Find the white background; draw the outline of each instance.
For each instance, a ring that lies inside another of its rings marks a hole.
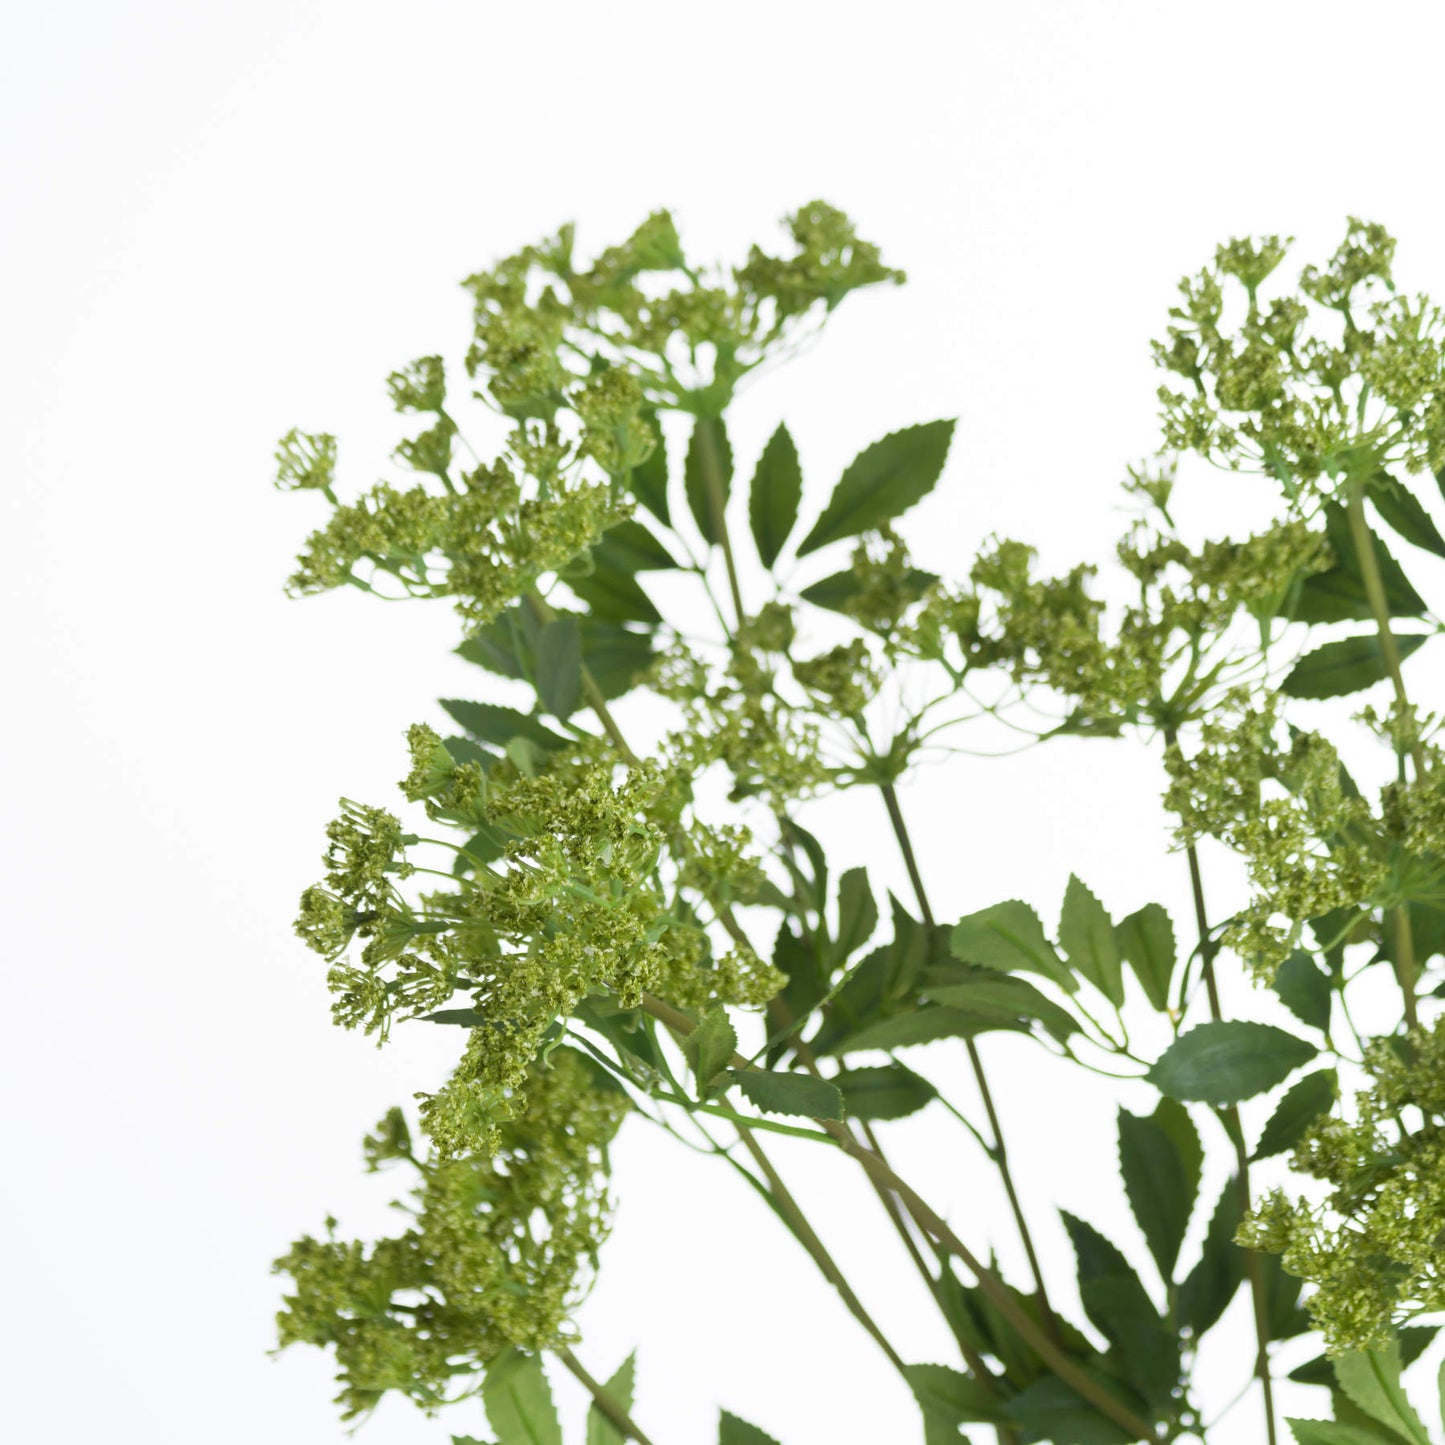
[[[1048,3],[407,3],[49,3],[8,12],[0,42],[0,406],[5,440],[3,788],[6,1160],[3,1436],[15,1441],[309,1442],[340,1440],[326,1359],[312,1350],[267,1360],[279,1287],[268,1261],[330,1210],[359,1233],[387,1227],[391,1181],[361,1175],[358,1140],[385,1107],[440,1079],[452,1043],[409,1028],[384,1052],[329,1026],[322,969],[289,932],[339,793],[385,802],[404,767],[400,733],[440,696],[484,692],[488,680],[449,655],[457,629],[447,609],[372,605],[352,593],[292,604],[280,586],[317,506],[270,490],[274,439],[293,424],[339,433],[347,484],[373,481],[400,432],[381,389],[385,373],[421,352],[464,350],[469,312],[459,278],[575,216],[583,253],[620,239],[656,205],[673,206],[693,255],[737,260],[792,207],[820,195],[847,209],[911,282],[849,299],[820,347],[743,398],[734,432],[745,465],[786,414],[817,501],[854,451],[891,427],[947,414],[961,418],[944,485],[909,521],[921,563],[957,572],[994,529],[1033,539],[1053,564],[1104,556],[1122,524],[1116,482],[1156,442],[1149,337],[1160,334],[1175,281],[1231,233],[1280,230],[1321,260],[1354,212],[1395,230],[1404,284],[1445,293],[1445,200],[1439,184],[1441,16],[1428,5]],[[905,1390],[751,1195],[636,1123],[616,1149],[620,1211],[578,1352],[599,1376],[640,1347],[639,1417],[660,1445],[709,1441],[719,1401],[793,1445],[916,1440]],[[945,918],[1018,894],[1053,918],[1071,867],[1120,915],[1155,897],[1183,911],[1183,861],[1166,852],[1156,764],[1122,746],[1077,744],[1005,762],[959,761],[907,795],[932,891]],[[1095,1219],[1142,1260],[1117,1199],[1110,1090],[1083,1086],[1024,1042],[985,1040],[1028,1203],[1056,1272],[1070,1273],[1056,1203]],[[951,1357],[858,1177],[784,1150],[779,1155],[867,1300],[912,1359]],[[1016,1260],[986,1168],[962,1134],[930,1119],[895,1129],[897,1154],[969,1239]],[[813,816],[837,855],[902,888],[878,814],[863,802]],[[363,1431],[371,1445],[486,1433],[474,1404],[439,1422],[392,1402]],[[1249,1323],[1239,1301],[1203,1373],[1206,1413],[1222,1409],[1247,1364]],[[1213,483],[1191,505],[1223,530],[1235,493]],[[1246,1445],[1262,1438],[1249,1400],[1219,1436]],[[925,1065],[969,1094],[946,1044]],[[1290,1412],[1320,1412],[1320,1393],[1284,1389]],[[575,1442],[581,1397],[561,1383]]]

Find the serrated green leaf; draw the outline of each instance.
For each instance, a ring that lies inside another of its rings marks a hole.
[[[864,583],[855,572],[849,570],[831,575],[801,590],[800,596],[811,604],[825,609],[847,614],[849,604],[864,593]],[[939,580],[937,574],[916,568],[909,568],[895,584],[900,594],[911,601],[916,600],[931,586]]]
[[[1318,1053],[1316,1047],[1272,1025],[1236,1020],[1199,1023],[1172,1043],[1149,1072],[1148,1078],[1164,1093],[1178,1100],[1202,1102],[1221,1106],[1240,1102],[1272,1088]]]
[[[1294,1147],[1312,1123],[1331,1109],[1338,1095],[1338,1080],[1334,1070],[1325,1069],[1304,1077],[1288,1089],[1264,1128],[1252,1157],[1256,1160],[1272,1157]]]
[[[440,705],[470,736],[503,749],[514,737],[524,737],[545,751],[553,751],[568,745],[565,739],[547,727],[537,718],[508,707],[455,699],[440,699]]]
[[[1010,1400],[1005,1407],[1006,1416],[1032,1433],[1031,1438],[1059,1445],[1127,1445],[1133,1437],[1101,1414],[1058,1376],[1047,1374],[1034,1381]]]
[[[832,956],[835,965],[844,961],[870,940],[876,928],[879,916],[877,906],[868,883],[866,871],[862,866],[846,870],[838,879],[838,926]]]
[[[616,1372],[604,1385],[604,1392],[624,1410],[630,1414],[633,1409],[636,1355],[631,1353]],[[627,1438],[594,1403],[588,1410],[585,1445],[626,1445]]]
[[[732,1057],[737,1050],[737,1036],[723,1009],[718,1008],[705,1015],[695,1030],[684,1040],[683,1050],[693,1070],[700,1097],[704,1095],[717,1076],[730,1066]]]
[[[571,618],[559,618],[546,623],[541,630],[536,645],[536,690],[545,710],[562,720],[568,718],[580,705],[582,689],[580,632],[576,620]]]
[[[488,1365],[482,1391],[482,1398],[488,1421],[499,1438],[499,1445],[563,1445],[561,1431],[548,1382],[539,1357],[509,1350]]]
[[[644,421],[654,438],[655,445],[646,460],[632,470],[630,480],[631,489],[638,502],[666,525],[671,525],[668,497],[668,470],[666,445],[655,412],[644,413]]]
[[[661,615],[632,572],[616,564],[598,549],[594,549],[592,572],[565,578],[568,586],[588,607],[596,619],[613,623],[638,623],[654,627],[662,621]]]
[[[1384,1437],[1372,1431],[1352,1424],[1287,1417],[1286,1421],[1298,1445],[1382,1445]]]
[[[1427,511],[1406,485],[1387,474],[1381,474],[1368,485],[1366,494],[1380,516],[1398,535],[1411,544],[1445,558],[1445,539]]]
[[[760,458],[752,480],[749,499],[749,521],[760,559],[765,567],[772,568],[796,523],[802,487],[801,470],[797,450],[786,427],[780,424],[768,442]]]
[[[983,1382],[949,1367],[934,1363],[905,1366],[904,1374],[924,1415],[933,1415],[951,1424],[1007,1422],[999,1397]]]
[[[601,556],[609,564],[625,572],[633,573],[641,571],[676,569],[679,565],[659,539],[642,524],[631,518],[609,527],[593,551],[595,557]]]
[[[1123,985],[1120,950],[1112,921],[1100,900],[1072,873],[1066,889],[1058,932],[1059,943],[1064,950],[1071,968],[1093,985],[1116,1006],[1123,1004]]]
[[[757,1427],[723,1410],[720,1417],[718,1445],[779,1445],[776,1440]]]
[[[1307,952],[1297,949],[1278,969],[1272,987],[1283,1004],[1302,1022],[1321,1031],[1327,1030],[1330,1022],[1332,991],[1329,977],[1318,966]]]
[[[1080,1025],[1067,1010],[1050,1000],[1026,980],[1011,975],[1001,975],[982,967],[960,969],[956,975],[940,967],[932,971],[924,987],[928,998],[939,1004],[962,1011],[972,1016],[980,1027],[1004,1025],[1015,1019],[1035,1019],[1060,1042],[1081,1029]]]
[[[763,1112],[820,1119],[842,1119],[843,1103],[841,1092],[833,1083],[807,1075],[757,1070],[734,1071],[733,1077],[744,1096]]]
[[[1174,930],[1169,915],[1161,905],[1151,903],[1124,918],[1117,926],[1116,938],[1120,952],[1132,968],[1152,1006],[1161,1013],[1167,1010],[1169,992],[1177,958]]]
[[[1007,1020],[984,1021],[974,1012],[942,1006],[925,1006],[869,1025],[830,1046],[831,1053],[864,1051],[874,1049],[892,1050],[929,1043],[945,1038],[968,1038],[987,1031],[1012,1029],[1021,1030],[1027,1026]]]
[[[898,1119],[915,1113],[938,1096],[932,1084],[899,1062],[883,1066],[842,1070],[833,1081],[841,1091],[848,1116],[870,1121]]]
[[[1328,503],[1324,508],[1326,536],[1337,562],[1329,570],[1308,576],[1283,611],[1293,620],[1309,623],[1327,623],[1352,620],[1371,620],[1373,612],[1365,586],[1346,507]],[[1389,613],[1390,617],[1420,617],[1428,609],[1380,538],[1371,530],[1370,534]]]
[[[733,475],[733,456],[725,425],[721,418],[699,417],[694,424],[685,460],[684,473],[685,491],[691,513],[704,539],[711,545],[720,544],[723,534],[724,518]]]
[[[1184,1158],[1172,1132],[1154,1116],[1136,1116],[1121,1108],[1118,1117],[1118,1144],[1121,1174],[1130,1207],[1165,1283],[1171,1281],[1197,1197],[1199,1175],[1197,1159]],[[1183,1122],[1193,1131],[1186,1114]],[[1183,1107],[1169,1101],[1177,1110]]]
[[[889,435],[863,450],[844,472],[826,508],[797,550],[800,557],[832,542],[860,534],[892,520],[920,500],[935,486],[946,459],[955,422],[948,420],[912,426]]]
[[[950,943],[953,954],[964,961],[1009,972],[1023,970],[1041,973],[1069,992],[1077,991],[1078,984],[1046,938],[1039,917],[1028,905],[1018,900],[1009,900],[965,917],[953,928]]]
[[[1429,1435],[1404,1390],[1401,1380],[1401,1364],[1398,1346],[1393,1342],[1384,1349],[1343,1354],[1334,1360],[1335,1375],[1343,1392],[1358,1408],[1412,1445],[1430,1445]]]
[[[1289,696],[1302,699],[1321,699],[1347,695],[1375,684],[1388,675],[1378,635],[1371,633],[1324,644],[1303,656],[1280,685],[1280,691]],[[1427,639],[1427,634],[1395,634],[1397,649],[1402,660],[1413,654]]]
[[[1176,1315],[1179,1324],[1192,1330],[1196,1339],[1206,1333],[1221,1317],[1244,1279],[1244,1251],[1232,1241],[1242,1219],[1242,1212],[1237,1181],[1231,1177],[1225,1184],[1208,1226],[1200,1258],[1180,1287]]]

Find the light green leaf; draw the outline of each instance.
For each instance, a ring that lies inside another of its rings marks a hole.
[[[1335,1375],[1343,1392],[1361,1410],[1413,1445],[1430,1445],[1429,1435],[1404,1390],[1401,1380],[1401,1365],[1398,1345],[1393,1342],[1384,1349],[1344,1354],[1334,1360]]]
[[[780,1445],[775,1439],[757,1427],[723,1410],[720,1417],[718,1445]]]
[[[1287,1417],[1286,1421],[1298,1445],[1381,1445],[1385,1438],[1371,1430],[1350,1424]]]
[[[564,1445],[549,1385],[539,1357],[509,1350],[488,1365],[482,1392],[483,1403],[489,1423],[499,1438],[499,1445]]]
[[[1028,905],[1018,900],[1009,900],[965,917],[954,927],[950,942],[952,954],[964,961],[1005,971],[1026,970],[1041,973],[1069,992],[1077,991],[1078,984],[1046,938],[1039,917]]]
[[[536,690],[544,708],[558,718],[565,720],[580,704],[582,690],[580,629],[575,618],[559,618],[545,624],[539,635],[536,648]]]
[[[749,516],[752,533],[763,565],[771,569],[796,523],[802,486],[801,470],[797,450],[786,427],[780,424],[768,442],[760,458],[751,485],[749,503]]]
[[[1305,655],[1280,684],[1280,691],[1289,696],[1302,699],[1320,699],[1346,695],[1366,688],[1384,679],[1388,673],[1378,635],[1371,633],[1325,644]],[[1428,634],[1395,634],[1397,649],[1402,660],[1415,652],[1427,640]]]
[[[683,1049],[693,1070],[700,1098],[706,1094],[709,1086],[723,1070],[728,1067],[737,1048],[737,1036],[723,1009],[717,1008],[704,1016],[697,1028],[684,1040]]]
[[[841,1071],[833,1080],[842,1093],[847,1112],[852,1117],[864,1120],[893,1120],[913,1114],[937,1097],[937,1092],[932,1084],[899,1062],[884,1066],[859,1068]]]
[[[1245,1021],[1229,1020],[1202,1023],[1177,1038],[1149,1071],[1148,1077],[1161,1091],[1176,1099],[1222,1105],[1237,1103],[1269,1090],[1318,1053],[1314,1046],[1274,1026]]]
[[[879,916],[877,906],[868,883],[866,870],[861,867],[847,869],[840,877],[838,883],[838,926],[834,952],[834,962],[842,962],[864,945],[871,937],[877,925]]]
[[[889,435],[861,452],[844,472],[825,510],[797,550],[800,557],[832,542],[857,535],[888,522],[919,501],[936,484],[947,456],[955,422],[947,420],[912,426]]]
[[[631,1413],[633,1406],[636,1356],[634,1351],[604,1385],[604,1392],[625,1411]],[[589,1409],[587,1417],[586,1445],[626,1445],[627,1438],[594,1404]]]
[[[700,417],[695,422],[685,460],[684,473],[685,491],[691,512],[704,539],[715,546],[722,541],[723,523],[733,475],[733,455],[722,418]]]
[[[1167,1010],[1169,991],[1176,962],[1176,948],[1173,926],[1166,909],[1152,902],[1124,919],[1117,925],[1116,934],[1119,949],[1134,971],[1152,1006],[1161,1013]]]
[[[1306,1076],[1288,1089],[1264,1128],[1252,1157],[1256,1160],[1271,1157],[1294,1147],[1312,1123],[1331,1109],[1338,1095],[1338,1081],[1334,1069],[1324,1069]]]
[[[1114,925],[1100,901],[1076,876],[1071,874],[1065,895],[1058,933],[1059,941],[1073,969],[1102,992],[1116,1007],[1124,1002],[1120,947],[1116,939]]]
[[[758,1070],[738,1070],[733,1076],[740,1090],[747,1099],[764,1112],[820,1119],[842,1119],[843,1103],[841,1092],[833,1083],[806,1075]]]

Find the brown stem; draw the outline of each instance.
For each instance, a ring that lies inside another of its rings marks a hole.
[[[589,1374],[566,1345],[553,1346],[553,1351],[566,1367],[590,1393],[598,1410],[627,1438],[635,1441],[637,1445],[652,1445],[650,1438],[645,1434],[619,1402],[606,1389]]]
[[[988,1151],[999,1172],[1034,1281],[1046,1325],[1056,1341],[1060,1338],[1057,1320],[1049,1301],[1038,1256],[1013,1178],[1005,1140],[981,1056],[974,1040],[967,1036],[964,1041],[993,1141]],[[890,782],[880,786],[892,828],[903,858],[924,924],[932,931],[935,921],[894,784]]]
[[[1276,1445],[1277,1438],[1272,1383],[1268,1353],[1269,1335],[1268,1304],[1261,1256],[1255,1250],[1246,1250],[1246,1262],[1251,1291],[1257,1346],[1255,1373],[1261,1384],[1269,1445]],[[1192,842],[1186,847],[1199,943],[1202,976],[1205,982],[1211,1017],[1217,1023],[1223,1019],[1214,967],[1215,945],[1209,927],[1197,850]],[[1221,1111],[1235,1149],[1237,1166],[1236,1186],[1242,1215],[1252,1203],[1247,1151],[1237,1106],[1231,1105]],[[1171,746],[1178,740],[1171,730],[1166,736]]]
[[[1408,725],[1409,703],[1404,684],[1399,648],[1390,626],[1389,606],[1372,537],[1365,514],[1362,485],[1351,484],[1348,505],[1348,519],[1387,674],[1392,684],[1402,726]],[[1403,998],[1406,1025],[1412,1030],[1418,1027],[1416,995],[1417,964],[1407,903],[1394,908],[1397,975]],[[1426,770],[1425,751],[1417,736],[1411,740],[1410,753],[1417,781],[1423,780]]]
[[[973,1254],[942,1217],[874,1151],[858,1141],[842,1122],[829,1119],[814,1119],[816,1124],[885,1188],[892,1192],[921,1230],[958,1258],[977,1281],[980,1289],[1026,1344],[1075,1392],[1137,1439],[1157,1442],[1155,1428],[1109,1392],[1060,1347],[1016,1299],[1012,1291],[994,1271]],[[642,1009],[674,1031],[685,1036],[698,1027],[691,1019],[664,1001],[647,994]],[[733,1069],[745,1071],[753,1067],[741,1054],[734,1054],[730,1060]]]

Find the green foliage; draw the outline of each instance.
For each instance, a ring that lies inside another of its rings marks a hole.
[[[610,1143],[618,1127],[657,1127],[723,1162],[790,1232],[912,1389],[928,1445],[980,1426],[1010,1445],[1228,1438],[1193,1397],[1195,1370],[1242,1285],[1258,1350],[1313,1332],[1326,1351],[1294,1377],[1330,1390],[1335,1419],[1289,1422],[1299,1442],[1428,1441],[1399,1380],[1434,1331],[1405,1321],[1445,1309],[1438,1264],[1445,1223],[1445,764],[1438,713],[1409,699],[1433,677],[1409,659],[1442,625],[1410,573],[1445,554],[1445,318],[1427,299],[1394,290],[1392,238],[1354,219],[1336,256],[1283,282],[1280,238],[1232,240],[1183,285],[1160,345],[1163,450],[1127,475],[1131,517],[1104,584],[1086,559],[1050,576],[1024,541],[989,537],[972,556],[916,565],[901,529],[943,477],[955,424],[910,424],[861,449],[829,493],[803,487],[810,439],[769,417],[760,453],[748,455],[730,409],[743,380],[813,335],[852,290],[903,279],[840,211],[814,201],[787,218],[788,244],[725,267],[691,261],[667,211],[586,259],[570,226],[469,278],[474,327],[460,388],[445,357],[421,356],[386,379],[406,431],[392,454],[404,476],[352,494],[334,435],[292,431],[278,444],[276,482],[328,511],[299,556],[291,589],[451,600],[483,696],[442,700],[453,734],[415,723],[396,809],[344,799],[295,928],[324,962],[336,1022],[385,1042],[405,1022],[430,1021],[460,1052],[452,1075],[385,1117],[363,1145],[366,1167],[415,1170],[404,1231],[373,1243],[304,1237],[277,1264],[291,1279],[279,1336],[334,1350],[348,1418],[396,1391],[427,1410],[480,1394],[499,1445],[561,1445],[542,1356],[549,1352],[593,1390],[587,1445],[637,1440],[632,1359],[599,1388],[571,1354],[573,1312],[597,1266],[610,1208]],[[986,818],[955,819],[946,857],[918,857],[905,815],[930,799],[923,765],[989,748],[998,727],[1091,749],[1121,738],[1160,761],[1186,912],[1097,895],[1073,872],[1061,901],[1036,899],[1032,857],[1001,902],[969,902],[977,850],[994,846]],[[1132,1218],[1117,1242],[1068,1214],[1077,1281],[1044,1276],[1032,1232],[1044,1202],[1018,1189],[1009,1160],[1057,1147],[1052,1097],[1024,1110],[988,1080],[996,1033],[1014,1052],[1160,1092],[1151,1113],[1117,1112],[1120,1196]],[[867,1238],[827,1246],[766,1150],[781,1132],[800,1163],[826,1149],[884,1204],[959,1350],[948,1363],[907,1363],[847,1278]],[[1198,457],[1254,479],[1273,509],[1251,535],[1206,535],[1174,500]],[[908,1118],[964,1195],[928,1201],[895,1171],[889,1130]],[[764,1432],[724,1411],[719,1445],[769,1445]],[[1212,896],[1221,851],[1243,890],[1228,906]],[[1027,1293],[1005,1278],[993,1246],[1035,1273]],[[468,437],[478,397],[498,441]],[[972,1075],[961,1102],[951,1100],[950,1063]],[[1228,1175],[1212,1208],[1200,1183]]]

